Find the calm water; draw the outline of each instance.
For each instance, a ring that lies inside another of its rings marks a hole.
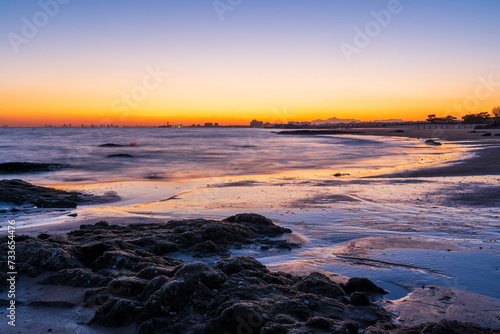
[[[423,156],[440,156],[444,151],[423,145],[421,140],[406,140],[377,137],[345,136],[282,136],[265,129],[234,129],[230,128],[206,129],[144,128],[83,129],[79,128],[0,128],[0,162],[39,162],[69,164],[72,168],[54,172],[27,176],[23,175],[25,179],[49,184],[63,182],[94,182],[136,180],[174,180],[182,178],[198,178],[237,175],[273,174],[279,172],[309,169],[333,169],[347,166],[372,169],[419,162]],[[134,158],[107,158],[112,154],[130,154]],[[122,147],[98,147],[107,143],[126,145]],[[11,178],[15,176],[5,174],[2,178]],[[129,145],[137,142],[136,146]]]

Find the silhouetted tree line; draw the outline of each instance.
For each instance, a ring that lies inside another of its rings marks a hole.
[[[491,118],[490,112],[481,112],[474,114],[469,114],[462,117],[463,122],[469,124],[483,124],[487,123]],[[428,115],[427,121],[431,123],[455,123],[459,120],[456,117],[450,115],[445,117],[438,117],[434,114],[430,114],[432,115]],[[491,112],[495,118],[500,118],[500,107],[494,107]]]

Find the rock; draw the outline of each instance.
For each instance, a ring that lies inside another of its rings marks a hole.
[[[153,253],[157,255],[161,255],[173,252],[178,251],[178,249],[177,245],[171,242],[166,242],[160,241],[162,242],[157,242],[154,244]]]
[[[105,221],[100,221],[94,224],[95,227],[105,228],[109,227],[109,223]]]
[[[301,321],[299,322],[306,321],[311,315],[311,311],[307,305],[308,299],[293,298],[293,299],[282,300],[275,303],[272,308],[271,313],[274,315],[282,314],[292,318],[296,321]]]
[[[315,272],[303,278],[297,286],[298,290],[303,291],[301,292],[311,293],[335,299],[344,296],[344,292],[342,288],[337,284],[333,282],[326,276],[322,274]]]
[[[75,192],[70,192],[44,187],[36,186],[21,180],[13,179],[15,180],[0,180],[0,202],[13,203],[17,205],[21,205],[26,203],[35,204],[40,207],[53,207],[74,208],[77,204],[79,193]]]
[[[353,292],[350,299],[351,304],[357,306],[369,306],[372,304],[371,303],[366,293],[362,292]]]
[[[126,326],[132,323],[137,319],[137,315],[140,314],[141,310],[135,302],[128,300],[117,298],[109,298],[103,305],[98,308],[94,317],[91,321],[92,324],[95,324],[108,327],[121,327]]]
[[[272,237],[274,237],[284,233],[290,233],[292,230],[275,225],[272,221],[261,215],[257,214],[247,213],[243,213],[245,214],[240,214],[226,218],[224,221],[238,224],[243,225],[251,229],[254,233],[263,234]]]
[[[148,279],[151,280],[159,276],[164,276],[173,277],[175,271],[171,268],[152,266],[151,267],[147,267],[138,272],[136,276],[140,278]]]
[[[322,317],[314,317],[310,319],[304,324],[308,327],[315,328],[316,328],[324,330],[328,330],[329,329],[333,326],[334,322],[333,320]]]
[[[485,137],[488,136],[492,136],[492,134],[488,132],[481,135]]]
[[[96,259],[92,266],[95,269],[128,269],[133,270],[136,266],[142,262],[141,258],[129,253],[121,251],[106,251],[103,255]]]
[[[199,299],[212,298],[212,291],[202,284],[194,280],[186,281],[174,278],[166,283],[149,298],[145,304],[144,308],[146,313],[150,315],[150,317],[160,317],[165,316],[172,312],[181,312],[187,309],[191,303],[195,303]]]
[[[101,275],[93,273],[89,270],[81,268],[77,268],[73,269],[64,269],[50,275],[46,278],[37,284],[54,285],[59,285],[77,287],[91,287],[102,286],[108,283],[111,279]]]
[[[111,296],[110,292],[109,291],[106,286],[106,288],[102,288],[88,289],[85,291],[84,300],[84,306],[89,307],[100,306],[105,304]]]
[[[72,217],[76,217],[79,215],[75,213],[71,213],[73,214],[69,214],[66,216]]]
[[[110,143],[105,143],[107,144],[102,144],[98,146],[100,147],[120,147],[125,146],[125,145]]]
[[[79,247],[77,248],[78,252],[78,256],[82,262],[87,266],[91,266],[94,262],[106,252],[114,249],[114,245],[104,242],[97,242],[95,243],[91,243],[85,246]]]
[[[224,258],[219,260],[215,263],[214,268],[220,270],[227,275],[231,275],[240,272],[244,270],[251,270],[264,272],[268,272],[267,268],[262,264],[253,258],[246,256],[236,256],[229,258]]]
[[[151,279],[149,283],[145,286],[141,293],[138,295],[138,299],[141,300],[146,301],[151,296],[157,292],[160,288],[168,282],[170,281],[170,278],[166,276],[158,276],[152,279]]]
[[[425,141],[425,144],[433,146],[441,146],[442,144],[442,143],[434,141],[435,140],[429,139]]]
[[[51,237],[50,236],[50,235],[45,233],[42,233],[38,235],[37,238],[42,240],[46,240]]]
[[[111,281],[108,285],[108,289],[111,293],[115,295],[126,296],[136,296],[142,292],[147,285],[147,281],[138,278],[130,277],[120,277]]]
[[[184,265],[178,269],[174,276],[175,279],[181,279],[189,282],[194,281],[199,282],[204,285],[211,289],[216,288],[226,281],[226,275],[220,271],[217,270],[202,262],[191,262]]]
[[[217,245],[212,241],[210,240],[206,240],[206,241],[196,244],[193,248],[193,250],[198,254],[195,254],[195,257],[207,257],[219,254],[227,254],[227,253],[226,249]]]
[[[51,164],[47,163],[40,163],[18,162],[10,162],[8,163],[0,163],[0,173],[7,174],[14,174],[29,173],[38,172],[55,171],[60,169],[69,167],[68,165],[64,165],[55,163]]]
[[[344,291],[348,293],[360,292],[380,294],[386,294],[389,292],[374,284],[373,282],[366,278],[355,277],[350,279],[349,279],[347,283],[343,286]]]
[[[274,225],[271,220],[263,216],[258,214],[245,213],[243,214],[238,214],[224,219],[225,221],[237,223],[242,223],[260,225]]]
[[[260,331],[260,334],[286,334],[290,332],[289,327],[278,323],[268,323],[262,327]]]
[[[267,312],[259,305],[253,302],[239,302],[223,310],[220,316],[218,317],[211,323],[210,328],[211,332],[216,333],[259,333],[260,330],[268,320],[267,317]]]
[[[129,154],[120,153],[118,154],[113,154],[107,155],[107,158],[133,158],[133,156]]]
[[[337,327],[335,332],[338,333],[343,333],[358,334],[359,326],[360,325],[356,322],[347,320],[349,321],[344,321],[339,325],[335,327]]]
[[[57,271],[64,269],[69,269],[74,268],[79,266],[77,260],[71,253],[66,250],[59,248],[39,248],[36,252],[30,259],[29,264],[35,267],[41,268],[41,269]]]

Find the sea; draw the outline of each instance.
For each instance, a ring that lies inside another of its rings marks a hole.
[[[239,175],[264,175],[303,170],[369,169],[373,170],[421,163],[424,159],[434,161],[442,158],[446,150],[438,150],[423,144],[422,140],[403,140],[395,138],[358,136],[354,135],[342,136],[323,135],[319,136],[296,136],[278,135],[276,130],[246,128],[219,128],[0,128],[0,163],[21,161],[65,164],[71,167],[56,172],[28,176],[27,179],[47,184],[55,184],[67,182],[94,182],[156,180],[175,180]],[[113,147],[99,147],[105,144],[122,145]],[[125,153],[128,157],[108,157]]]

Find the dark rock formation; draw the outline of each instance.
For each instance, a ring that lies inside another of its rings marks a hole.
[[[373,282],[368,279],[364,278],[355,277],[350,279],[349,279],[347,283],[343,286],[344,291],[348,293],[360,292],[364,292],[370,294],[386,294],[389,292],[374,284]]]
[[[31,184],[20,180],[15,179],[13,180],[0,180],[0,202],[12,203],[17,205],[21,205],[25,203],[40,204],[44,207],[58,207],[56,206],[49,206],[49,203],[54,202],[64,202],[64,207],[76,207],[78,193],[74,192],[70,192],[37,186]]]
[[[124,145],[112,143],[108,143],[104,144],[98,146],[100,147],[121,147],[126,145]]]
[[[55,171],[60,169],[70,167],[66,165],[54,163],[51,164],[47,163],[41,163],[19,162],[11,162],[7,163],[0,163],[0,174],[16,174],[27,173],[40,172]]]
[[[117,154],[113,154],[107,155],[107,158],[133,158],[133,156],[129,154],[121,153]]]
[[[91,203],[108,202],[120,199],[116,194],[109,193],[103,196],[94,196],[76,192],[71,192],[33,185],[27,182],[17,179],[12,180],[0,180],[0,202],[12,203],[16,205],[29,204],[35,205],[39,208],[76,208],[78,203]]]
[[[435,140],[429,139],[425,141],[425,144],[433,146],[441,146],[442,144],[442,143],[434,141]]]
[[[219,221],[196,219],[153,224],[111,225],[103,221],[90,225],[84,225],[65,236],[41,234],[37,237],[16,236],[17,269],[19,277],[45,275],[39,284],[64,285],[87,288],[81,306],[95,308],[95,313],[90,323],[110,327],[134,326],[138,333],[356,333],[367,326],[367,333],[492,333],[476,325],[451,322],[432,323],[410,328],[399,328],[391,324],[392,315],[368,300],[367,294],[386,292],[367,279],[351,278],[343,287],[321,273],[313,273],[304,277],[278,272],[272,272],[253,258],[245,256],[222,258],[212,265],[202,262],[185,263],[164,254],[173,251],[187,255],[196,251],[198,245],[214,244],[227,254],[231,246],[264,242],[267,237],[283,234],[290,231],[274,224],[264,217],[253,214],[241,214]],[[8,239],[6,235],[0,239],[0,250],[7,251]],[[0,273],[0,288],[6,289],[6,279]],[[0,257],[0,267],[5,268],[8,262]],[[41,300],[39,305],[47,306],[53,302]],[[214,256],[212,248],[207,256]]]

